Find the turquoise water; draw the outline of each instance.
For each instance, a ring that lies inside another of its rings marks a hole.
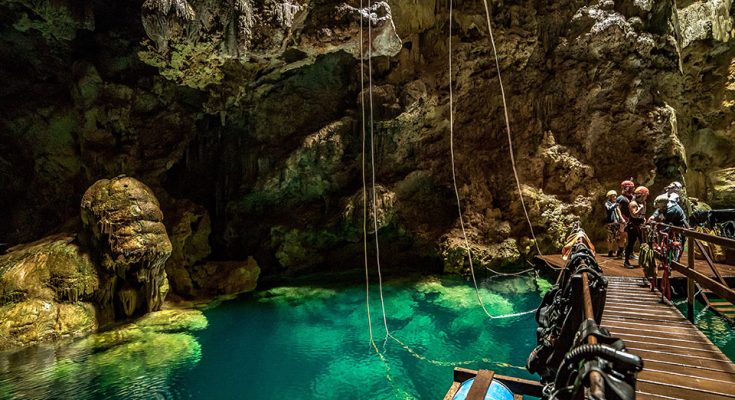
[[[386,340],[379,295],[375,284],[371,293],[371,309],[374,335],[379,353],[370,344],[366,315],[364,286],[278,288],[237,300],[229,301],[204,311],[207,320],[173,327],[147,323],[115,333],[110,333],[62,347],[38,348],[0,359],[0,394],[0,398],[245,399],[339,399],[428,399],[441,398],[452,383],[452,367],[489,368],[503,374],[532,378],[523,366],[535,342],[535,322],[532,314],[507,319],[489,320],[479,306],[471,283],[458,278],[430,277],[387,282],[384,286],[386,321],[391,334],[398,340]],[[489,312],[501,314],[535,309],[549,284],[546,280],[526,276],[482,281],[480,292]]]
[[[0,355],[0,399],[338,399],[441,399],[451,383],[453,366],[491,369],[503,374],[533,379],[523,367],[527,356],[535,343],[535,321],[532,314],[507,319],[489,320],[479,306],[471,283],[454,277],[429,277],[388,282],[383,286],[388,329],[397,340],[385,340],[385,331],[376,284],[370,294],[373,329],[379,353],[370,345],[365,308],[365,288],[361,285],[330,287],[285,287],[257,293],[241,299],[224,302],[203,311],[169,311],[155,314],[122,329],[90,337],[61,346],[41,346],[10,355]],[[489,312],[501,314],[534,309],[549,286],[546,280],[523,276],[482,281],[480,292]],[[699,314],[697,325],[732,359],[735,355],[735,335],[731,326],[709,311]]]
[[[695,302],[694,312],[695,316],[695,325],[718,347],[722,350],[722,352],[732,360],[735,361],[735,326],[713,312],[702,303]],[[687,305],[684,299],[674,299],[677,306],[685,317],[687,314]]]

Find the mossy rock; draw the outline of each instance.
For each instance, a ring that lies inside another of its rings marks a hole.
[[[713,185],[713,193],[710,202],[711,206],[716,209],[723,208],[732,208],[735,204],[735,168],[728,168],[716,171],[711,174],[711,178]]]
[[[45,238],[33,243],[21,245],[11,248],[7,254],[0,256],[0,305],[31,298],[62,302],[73,302],[90,300],[99,286],[99,278],[95,267],[89,255],[80,248],[74,235],[60,234]]]
[[[499,269],[519,263],[521,256],[516,239],[509,238],[502,242],[485,245],[474,243],[470,243],[470,251],[472,255],[472,263],[476,272],[486,268]],[[462,238],[456,237],[448,239],[442,247],[441,254],[443,261],[445,273],[455,273],[464,274],[470,271],[466,247]]]
[[[202,265],[195,266],[192,271],[192,279],[197,289],[199,295],[207,296],[230,295],[242,293],[254,290],[257,285],[258,278],[260,274],[260,269],[254,258],[250,257],[244,261],[230,261],[208,262]]]
[[[45,342],[53,341],[63,338],[84,336],[96,330],[97,326],[96,316],[94,307],[89,303],[61,304],[50,301],[35,299],[31,299],[21,302],[0,306],[0,351]]]

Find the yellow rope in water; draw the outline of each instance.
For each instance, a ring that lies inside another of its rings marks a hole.
[[[490,14],[487,0],[483,0],[490,39],[495,59],[497,72],[503,105],[506,129],[508,139],[511,162],[521,204],[537,251],[539,255],[544,255],[540,250],[524,200],[521,186],[516,167],[513,148],[511,131],[509,121],[508,110],[504,88],[502,81],[500,66],[492,29]]]
[[[389,336],[412,356],[418,359],[434,365],[447,367],[447,366],[470,365],[477,365],[482,362],[495,365],[495,366],[525,370],[527,368],[513,365],[508,363],[492,361],[488,358],[483,358],[475,360],[455,361],[443,361],[431,359],[417,352],[403,342],[392,335]]]
[[[364,56],[363,41],[363,0],[360,0],[360,62],[361,90],[360,94],[361,98],[361,110],[362,116],[361,123],[362,145],[362,157],[361,161],[362,167],[362,186],[363,208],[363,241],[365,277],[366,287],[366,308],[369,331],[370,344],[377,350],[375,346],[372,327],[369,296],[369,277],[368,260],[367,237],[367,192],[365,164],[366,142],[365,117],[364,80],[364,64],[363,60]]]

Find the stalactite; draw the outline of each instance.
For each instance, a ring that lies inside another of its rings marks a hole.
[[[121,303],[124,312],[127,317],[132,316],[136,309],[138,300],[137,297],[138,295],[136,290],[130,287],[126,287],[118,292],[119,299]]]

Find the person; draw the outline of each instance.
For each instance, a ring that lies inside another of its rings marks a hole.
[[[617,253],[622,253],[625,241],[621,241],[621,232],[623,225],[623,217],[617,202],[617,193],[615,190],[611,190],[606,193],[607,198],[605,205],[607,214],[606,217],[607,237],[608,253],[608,257],[612,257],[617,249]]]
[[[641,235],[641,226],[645,221],[646,201],[650,191],[644,186],[639,186],[634,191],[634,198],[629,203],[629,210],[630,218],[626,227],[627,235],[627,243],[624,254],[624,267],[630,269],[635,268],[628,262],[633,257],[632,254],[637,240],[641,245],[643,242]]]
[[[672,198],[672,194],[661,194],[654,201],[654,207],[656,208],[651,216],[648,220],[650,222],[658,222],[677,227],[685,228],[689,226],[685,213],[680,205]],[[673,239],[681,244],[678,252],[675,257],[677,261],[680,259],[682,252],[680,251],[684,244],[684,237],[680,234],[676,234]]]
[[[685,192],[683,185],[679,181],[674,181],[669,184],[665,189],[665,193],[671,201],[675,201],[681,208],[687,218],[691,215],[692,211],[692,206],[691,202]]]
[[[622,233],[620,239],[622,243],[626,243],[627,239],[627,226],[631,216],[629,207],[631,199],[633,198],[633,193],[635,185],[632,180],[626,180],[621,183],[621,194],[617,197],[616,201],[618,205],[618,209],[621,213],[622,217],[621,226]],[[622,257],[624,252],[622,246],[618,250],[617,257]]]

